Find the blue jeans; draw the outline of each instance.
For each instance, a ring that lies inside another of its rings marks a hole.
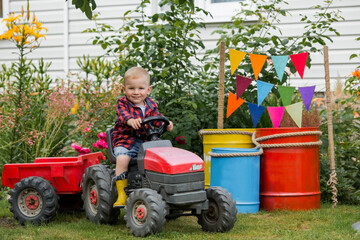
[[[118,146],[119,147],[115,147],[114,152],[115,157],[117,157],[121,155],[127,155],[131,157],[129,158],[135,158],[137,155],[140,147],[143,142],[142,140],[135,139],[135,144],[132,149],[128,149],[124,147]]]

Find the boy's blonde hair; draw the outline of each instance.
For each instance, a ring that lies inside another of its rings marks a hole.
[[[141,67],[132,67],[125,72],[124,76],[124,80],[123,85],[125,85],[126,81],[132,79],[142,77],[144,77],[150,86],[150,76],[148,72],[144,69]]]

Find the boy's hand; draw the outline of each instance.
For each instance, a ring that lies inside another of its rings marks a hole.
[[[167,127],[167,131],[172,131],[173,129],[173,124],[170,120],[169,122],[169,125]]]
[[[127,121],[127,125],[131,126],[133,129],[137,130],[141,127],[142,119],[140,118],[136,118],[138,119],[130,119]]]

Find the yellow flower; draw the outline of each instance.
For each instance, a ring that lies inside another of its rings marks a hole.
[[[356,111],[353,111],[354,117],[355,118],[359,118],[360,116]]]
[[[0,39],[7,39],[7,40],[11,39],[14,35],[14,31],[15,30],[11,29],[9,30],[1,35],[0,34]]]
[[[90,104],[89,100],[88,102],[87,100],[86,107],[86,111],[89,110]]]
[[[360,73],[358,69],[356,69],[353,73],[352,71],[352,75],[358,78],[360,78]]]
[[[13,22],[20,19],[21,16],[22,18],[22,15],[21,14],[16,16],[15,17],[15,13],[12,13],[8,18],[4,18],[3,21],[3,22],[7,22],[8,23]]]
[[[324,99],[322,98],[315,98],[311,101],[314,102],[316,102],[317,106],[318,107],[322,105],[324,105]]]
[[[75,108],[71,108],[71,112],[74,116],[77,112],[77,108],[73,107]]]

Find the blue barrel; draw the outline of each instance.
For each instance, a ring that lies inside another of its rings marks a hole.
[[[219,186],[227,189],[232,194],[235,201],[238,213],[255,213],[259,211],[259,192],[260,170],[260,155],[258,156],[247,156],[225,157],[211,157],[210,186]],[[237,148],[212,148],[212,153],[242,153],[259,152],[259,149]]]

